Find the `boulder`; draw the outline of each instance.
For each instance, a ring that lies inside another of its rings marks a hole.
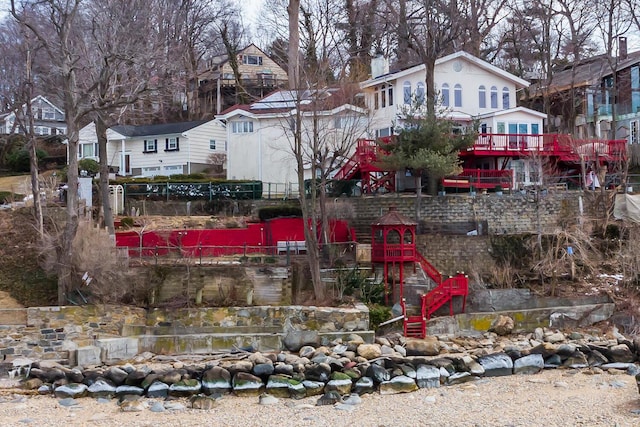
[[[176,397],[189,397],[200,393],[202,387],[200,382],[196,379],[186,379],[177,382],[169,386],[169,395]]]
[[[440,386],[440,369],[434,366],[430,365],[420,364],[416,372],[416,383],[419,388],[436,388]]]
[[[233,392],[238,396],[245,397],[250,397],[259,396],[264,390],[264,384],[260,378],[251,374],[243,372],[239,372],[233,376],[232,383]]]
[[[62,399],[66,398],[70,398],[74,399],[84,397],[88,394],[88,388],[85,384],[79,383],[72,383],[57,387],[54,391],[54,395],[58,398]]]
[[[613,346],[609,348],[610,352],[610,356],[611,362],[628,363],[632,363],[635,359],[635,355],[632,353],[627,344],[619,344]]]
[[[146,395],[149,398],[164,398],[168,397],[169,393],[169,385],[157,380],[148,387]]]
[[[374,393],[375,389],[375,383],[371,378],[367,377],[362,377],[356,381],[353,387],[353,392],[359,395],[368,394]]]
[[[374,363],[367,368],[365,375],[370,378],[376,383],[380,383],[391,380],[391,376],[389,372],[383,367],[379,365]]]
[[[266,386],[266,393],[273,396],[281,398],[288,398],[290,395],[290,379],[286,377],[278,375],[271,375],[268,379]]]
[[[115,395],[116,397],[131,396],[142,396],[144,393],[144,389],[140,387],[125,385],[121,385],[116,387]]]
[[[513,360],[505,353],[496,353],[484,356],[483,356],[478,359],[478,363],[484,368],[484,376],[490,377],[511,375],[513,372]]]
[[[290,351],[296,352],[300,350],[303,346],[307,345],[317,347],[320,343],[320,339],[318,331],[310,331],[290,330],[284,337],[283,342],[284,346]]]
[[[544,367],[544,360],[542,354],[531,354],[518,359],[514,363],[513,374],[534,374],[540,372]]]
[[[107,379],[102,378],[97,380],[88,387],[88,392],[89,396],[96,398],[113,398],[116,394],[116,387],[111,381]]]
[[[407,339],[405,347],[407,356],[435,356],[439,354],[441,346],[437,338],[429,336],[424,339],[408,338]]]
[[[340,372],[335,372],[331,374],[331,379],[326,383],[325,388],[325,392],[335,390],[341,395],[351,394],[352,384],[353,384],[351,378],[347,375]]]
[[[381,395],[404,393],[416,391],[418,387],[416,383],[413,379],[408,377],[404,375],[400,375],[392,378],[388,381],[382,382],[379,386],[379,391]]]
[[[212,398],[211,396],[207,396],[202,394],[198,394],[193,396],[190,398],[191,408],[201,410],[209,410],[213,409],[216,404],[216,399]]]
[[[232,388],[231,383],[231,374],[226,369],[216,366],[206,370],[202,375],[201,383],[202,387],[202,391],[206,394],[221,393],[226,393],[230,392]]]
[[[362,357],[368,360],[376,359],[382,355],[381,345],[377,344],[362,344],[357,347],[357,354]]]
[[[499,315],[492,323],[490,327],[489,331],[494,332],[498,335],[505,336],[511,334],[514,328],[514,321],[510,316]]]
[[[303,380],[302,384],[305,388],[307,397],[308,396],[315,396],[324,393],[324,389],[325,383],[323,382],[307,380]]]

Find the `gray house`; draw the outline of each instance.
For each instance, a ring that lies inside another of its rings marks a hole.
[[[43,96],[39,95],[31,100],[31,107],[33,112],[34,122],[34,130],[36,135],[51,135],[66,134],[66,128],[65,113],[59,108]],[[0,114],[0,134],[23,133],[20,124],[20,116],[16,117],[16,111]],[[27,106],[23,105],[23,111]]]

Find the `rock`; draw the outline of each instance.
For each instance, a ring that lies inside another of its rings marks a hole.
[[[41,379],[45,383],[53,383],[58,380],[66,378],[66,375],[62,369],[56,368],[46,369],[32,368],[30,371],[30,376],[35,377]]]
[[[368,360],[376,359],[382,355],[381,346],[378,344],[362,344],[357,347],[357,354],[362,357],[366,358]]]
[[[324,388],[325,384],[324,382],[308,380],[303,380],[302,384],[305,388],[307,397],[308,396],[312,396],[319,395],[323,393],[324,393]]]
[[[279,399],[278,398],[266,393],[264,393],[259,396],[259,404],[262,405],[273,405],[278,403]]]
[[[317,331],[309,331],[289,330],[283,339],[283,343],[286,348],[291,351],[296,352],[300,350],[303,346],[308,345],[316,347],[320,344],[320,339],[319,335]]]
[[[279,363],[274,364],[274,373],[277,374],[281,374],[289,376],[292,376],[294,373],[294,369],[292,365],[285,363],[277,362]]]
[[[534,330],[534,339],[539,342],[543,341],[544,337],[544,330],[541,328],[539,327]]]
[[[38,394],[41,395],[45,395],[50,394],[52,390],[51,385],[48,384],[44,384],[38,388]]]
[[[562,360],[560,356],[556,354],[553,354],[544,359],[544,368],[558,368],[556,367],[562,366]]]
[[[150,369],[140,369],[138,370],[134,370],[128,374],[125,380],[124,379],[124,384],[129,385],[142,387],[142,383],[150,372]]]
[[[144,393],[144,389],[140,387],[124,385],[121,385],[116,387],[115,395],[116,397],[127,396],[142,396]]]
[[[545,341],[553,344],[563,342],[566,340],[565,335],[561,332],[556,332],[545,337]]]
[[[496,353],[485,356],[483,356],[478,359],[478,363],[484,368],[484,376],[490,377],[511,375],[513,372],[513,361],[506,353]]]
[[[318,406],[333,405],[337,403],[342,401],[342,397],[341,396],[337,391],[333,390],[325,392],[318,400],[317,399],[316,406]]]
[[[400,375],[392,378],[388,381],[383,382],[379,386],[379,391],[381,395],[404,393],[416,391],[419,388],[414,380],[404,375]]]
[[[353,387],[353,391],[359,395],[368,394],[374,393],[375,389],[375,384],[372,378],[366,377],[362,377],[356,381]]]
[[[448,377],[447,380],[447,384],[450,385],[460,384],[476,380],[479,378],[477,377],[472,375],[468,372],[456,372]]]
[[[437,367],[430,365],[420,364],[416,372],[416,383],[419,388],[436,388],[440,386],[440,371]]]
[[[356,408],[352,405],[348,405],[341,402],[334,404],[334,408],[337,410],[350,411],[352,411]]]
[[[489,331],[494,332],[498,335],[505,336],[511,334],[514,328],[514,321],[510,316],[499,315],[492,323]]]
[[[124,384],[125,381],[129,374],[124,370],[118,367],[112,367],[106,372],[105,377],[109,379],[117,386]]]
[[[110,380],[102,378],[97,380],[92,384],[88,388],[88,392],[89,396],[96,398],[113,398],[116,394],[116,388],[114,384]]]
[[[147,406],[145,402],[140,400],[127,400],[120,403],[120,410],[123,412],[141,412],[145,410]]]
[[[315,353],[316,349],[312,346],[304,345],[306,346],[302,346],[298,352],[298,355],[301,357],[312,358]]]
[[[359,405],[362,403],[362,399],[359,394],[355,393],[351,393],[350,395],[344,398],[342,403],[343,403],[347,405],[353,405],[351,406]]]
[[[155,402],[151,405],[150,410],[152,412],[158,413],[161,412],[165,412],[166,409],[165,408],[162,402]]]
[[[22,383],[22,388],[26,389],[27,390],[36,390],[40,388],[43,384],[42,380],[38,378],[31,378],[29,379],[28,379]]]
[[[262,363],[256,364],[253,366],[252,373],[257,376],[262,378],[266,378],[270,375],[274,373],[274,365],[269,360],[269,363]]]
[[[58,401],[58,403],[62,406],[66,407],[70,407],[79,405],[79,402],[76,400],[72,398],[64,398]]]
[[[600,366],[606,364],[607,364],[608,360],[604,355],[597,350],[591,350],[588,355],[587,357],[587,361],[590,366]]]
[[[169,401],[164,403],[164,406],[166,410],[175,411],[182,411],[186,410],[186,406],[183,404],[179,402],[175,401]]]
[[[640,392],[640,373],[635,376],[635,378],[636,384],[638,388],[639,394]]]
[[[74,399],[84,397],[87,395],[88,389],[85,384],[77,383],[72,383],[70,384],[64,385],[57,387],[54,391],[54,395],[58,398],[72,398]]]
[[[286,377],[278,375],[271,375],[268,379],[266,386],[266,392],[271,395],[277,397],[284,398],[288,398],[290,394],[290,379]]]
[[[175,370],[172,370],[161,374],[158,378],[160,381],[164,383],[169,385],[173,384],[182,380],[182,375],[179,371]]]
[[[350,377],[340,372],[335,372],[331,374],[331,379],[326,383],[325,388],[325,392],[335,390],[341,395],[350,394],[352,386],[352,381]]]
[[[365,373],[366,376],[372,378],[375,383],[379,383],[389,381],[391,377],[390,373],[385,369],[377,364],[371,364],[367,369]]]
[[[573,354],[564,361],[563,366],[568,367],[573,369],[584,368],[588,367],[589,365],[586,357],[583,353],[579,351],[575,351]]]
[[[157,380],[151,384],[147,390],[146,396],[149,398],[164,398],[168,397],[169,393],[169,385]]]
[[[213,409],[216,404],[216,400],[210,396],[202,395],[204,394],[198,394],[200,395],[195,395],[190,398],[191,408],[201,410],[209,410]]]
[[[518,359],[514,363],[513,374],[534,374],[540,372],[544,367],[544,360],[541,354],[531,354]]]
[[[169,395],[176,397],[189,397],[198,394],[201,390],[201,383],[196,379],[187,379],[174,383],[169,386]]]
[[[437,338],[429,336],[424,339],[407,338],[405,347],[407,356],[437,356],[440,352],[440,344]]]
[[[243,397],[250,396],[259,396],[264,390],[264,384],[260,378],[248,373],[243,372],[239,372],[233,376],[232,382],[232,386],[233,392],[237,395]]]
[[[612,362],[625,363],[630,363],[634,361],[635,357],[634,355],[626,344],[619,344],[613,346],[609,348],[610,352],[610,358]]]
[[[295,380],[291,379],[289,382],[289,397],[293,399],[302,399],[307,397],[307,391],[302,382]]]
[[[327,382],[329,379],[332,371],[331,367],[327,364],[320,363],[322,364],[317,364],[313,366],[305,371],[305,378],[314,381]]]
[[[201,382],[202,390],[205,394],[222,393],[226,393],[230,392],[232,388],[231,383],[231,374],[226,369],[216,366],[203,372]]]

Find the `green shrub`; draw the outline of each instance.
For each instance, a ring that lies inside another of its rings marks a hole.
[[[127,228],[131,228],[134,226],[135,222],[134,218],[130,217],[123,217],[121,220],[121,224],[122,226]]]
[[[14,201],[19,201],[24,199],[25,195],[16,193],[13,193],[9,191],[0,191],[0,203],[8,203]]]
[[[96,160],[83,158],[85,159],[80,159],[78,162],[78,168],[79,172],[84,170],[85,171],[91,176],[95,176],[100,170],[100,166],[98,162]]]
[[[30,166],[29,153],[27,149],[21,148],[10,153],[7,158],[7,165],[9,169],[15,172],[30,172]],[[36,155],[39,161],[48,156],[47,152],[43,150],[40,149],[36,150]]]
[[[388,320],[390,320],[392,315],[391,310],[389,307],[379,304],[368,304],[369,312],[370,328],[375,331],[379,326],[382,323]]]

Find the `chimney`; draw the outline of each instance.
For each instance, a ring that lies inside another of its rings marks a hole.
[[[628,55],[627,48],[627,37],[621,36],[618,38],[619,46],[619,59],[623,60],[628,58],[627,57],[627,53]]]
[[[389,63],[387,59],[382,54],[378,54],[378,55],[371,59],[371,68],[372,80],[380,76],[389,73]]]

